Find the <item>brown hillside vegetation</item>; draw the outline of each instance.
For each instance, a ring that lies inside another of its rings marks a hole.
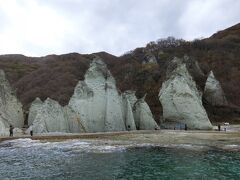
[[[239,24],[228,29],[221,31],[206,39],[189,42],[170,37],[166,39],[161,39],[155,42],[150,42],[145,48],[138,48],[122,56],[117,57],[104,52],[95,53],[103,59],[112,73],[116,80],[118,88],[122,91],[131,89],[136,91],[138,96],[142,96],[147,92],[146,100],[150,106],[156,120],[158,122],[162,111],[161,105],[158,99],[158,95],[161,85],[165,78],[166,68],[169,61],[175,56],[180,57],[187,55],[198,61],[200,66],[204,73],[204,76],[198,76],[196,70],[190,67],[190,71],[197,83],[199,89],[203,90],[208,73],[212,70],[217,78],[221,83],[227,98],[230,103],[230,110],[223,107],[219,107],[215,109],[207,104],[205,104],[213,122],[216,116],[211,116],[217,113],[223,116],[227,116],[232,115],[233,111],[239,112],[232,108],[240,105],[240,24]],[[67,104],[74,91],[74,88],[78,81],[84,79],[84,75],[92,59],[94,54],[86,55],[75,53],[61,55],[50,55],[43,57],[28,57],[21,55],[4,55],[0,56],[0,68],[5,71],[10,82],[15,89],[18,97],[23,104],[26,111],[31,103],[37,96],[44,100],[48,97],[58,101],[63,105]],[[149,53],[156,58],[157,63],[142,63],[148,59]]]

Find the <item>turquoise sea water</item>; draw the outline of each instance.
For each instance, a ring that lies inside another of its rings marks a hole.
[[[232,150],[225,151],[217,149],[205,147],[178,146],[174,147],[159,147],[147,145],[136,146],[134,145],[127,146],[121,145],[115,146],[107,145],[100,145],[90,142],[84,142],[80,140],[75,140],[60,142],[54,142],[42,143],[39,141],[33,141],[29,139],[9,141],[0,143],[0,179],[240,179],[240,151],[236,150],[236,147]]]

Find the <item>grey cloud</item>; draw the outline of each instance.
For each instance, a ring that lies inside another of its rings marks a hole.
[[[198,38],[202,36],[208,36],[217,31],[239,22],[240,18],[240,1],[230,0],[168,0],[79,0],[57,0],[45,1],[37,0],[40,6],[48,7],[53,10],[58,14],[66,18],[73,26],[73,31],[65,36],[60,42],[56,42],[56,44],[61,44],[61,48],[52,48],[44,47],[41,51],[41,47],[34,48],[34,54],[38,55],[42,55],[50,53],[55,53],[59,54],[73,51],[81,53],[89,53],[97,51],[106,51],[118,55],[140,46],[143,46],[150,41],[170,36],[174,36],[178,38],[191,39]],[[27,51],[31,53],[31,46],[26,45]]]

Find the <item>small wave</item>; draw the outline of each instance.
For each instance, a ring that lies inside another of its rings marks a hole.
[[[19,139],[11,140],[0,143],[0,146],[13,149],[18,148],[32,148],[30,149],[40,148],[48,150],[54,150],[68,152],[85,152],[104,153],[108,153],[116,151],[123,151],[127,148],[123,145],[107,145],[99,143],[86,141],[78,140],[69,140],[57,142],[42,142],[39,140],[33,140],[29,138],[24,138],[26,139]]]
[[[211,149],[212,148],[206,145],[202,145],[186,144],[159,144],[161,145],[157,144],[143,144],[141,145],[137,145],[134,147],[154,147],[167,148],[182,149],[197,151],[202,151]]]
[[[177,145],[173,144],[171,145],[169,145],[169,147],[174,148],[179,148],[193,150],[205,150],[208,149],[206,150],[210,149],[210,147],[205,145],[201,145],[187,144],[175,144]]]
[[[0,144],[1,147],[10,147],[15,148],[13,147],[17,148],[22,147],[27,147],[25,148],[30,147],[37,146],[41,145],[41,142],[38,140],[33,140],[29,138],[23,138],[21,139],[22,138],[18,139],[5,141],[1,143]]]
[[[40,148],[47,150],[54,150],[58,152],[67,152],[78,153],[82,152],[89,153],[108,153],[125,151],[129,148],[154,147],[172,148],[179,149],[183,149],[197,151],[203,151],[213,149],[232,150],[236,151],[240,151],[240,145],[234,144],[226,145],[219,147],[214,147],[206,145],[190,144],[155,144],[148,143],[134,144],[119,144],[117,145],[102,141],[80,140],[79,139],[62,141],[56,142],[43,142],[39,140],[33,140],[29,138],[26,138],[22,139],[18,139],[6,141],[0,143],[0,147],[4,148],[2,150],[6,148],[11,148],[8,150],[11,150],[17,148],[27,148],[36,149],[36,150]]]
[[[224,150],[233,151],[240,151],[240,145],[235,144],[231,144],[229,145],[225,145],[221,148]]]

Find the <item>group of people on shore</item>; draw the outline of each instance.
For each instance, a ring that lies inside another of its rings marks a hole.
[[[13,135],[13,130],[14,128],[11,124],[9,127],[9,136],[12,137]],[[31,128],[30,133],[30,135],[33,136],[33,130]]]
[[[225,128],[223,129],[226,133],[227,129],[227,128],[230,124],[227,122],[223,123],[222,125],[220,124],[218,124],[218,131],[221,131],[221,126],[223,126]]]

